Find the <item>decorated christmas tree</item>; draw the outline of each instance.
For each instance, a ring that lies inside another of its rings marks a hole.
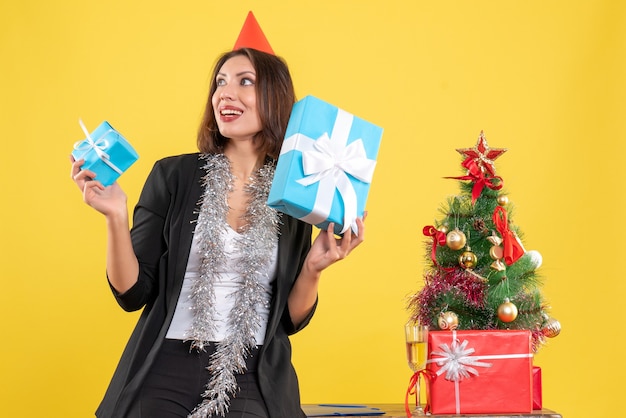
[[[504,180],[496,174],[494,161],[508,150],[501,148],[490,148],[482,131],[475,146],[456,150],[464,157],[461,164],[466,174],[456,177],[445,177],[459,181],[461,193],[448,198],[440,209],[441,217],[434,224],[424,227],[423,232],[428,238],[426,245],[427,266],[424,275],[424,287],[409,299],[408,306],[413,320],[429,325],[431,330],[462,329],[482,330],[511,329],[531,331],[534,352],[538,350],[548,337],[555,337],[560,331],[560,323],[548,314],[549,308],[540,290],[542,283],[538,270],[542,262],[540,252],[533,250],[528,251],[523,247],[521,230],[513,222],[513,206],[503,188]]]

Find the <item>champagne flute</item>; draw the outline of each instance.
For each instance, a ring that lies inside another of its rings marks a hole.
[[[415,322],[408,322],[405,326],[406,353],[408,364],[412,371],[416,373],[426,368],[427,358],[428,332],[428,326]],[[416,407],[411,416],[421,416],[425,415],[420,403],[420,384],[419,373],[416,377]]]

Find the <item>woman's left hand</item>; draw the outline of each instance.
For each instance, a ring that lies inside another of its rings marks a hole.
[[[364,241],[365,229],[364,223],[367,213],[365,213],[362,219],[357,219],[356,222],[358,228],[359,234],[357,235],[350,229],[344,233],[342,237],[336,238],[334,232],[334,223],[329,224],[326,230],[320,232],[313,242],[305,261],[305,267],[310,271],[319,273],[336,262],[345,258],[359,245]]]

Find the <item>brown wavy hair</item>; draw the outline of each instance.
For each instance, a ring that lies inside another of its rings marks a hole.
[[[257,105],[262,129],[255,137],[258,149],[273,159],[278,158],[292,107],[295,102],[295,92],[291,76],[286,62],[280,57],[249,48],[243,48],[225,53],[218,58],[214,67],[206,106],[198,134],[197,145],[200,152],[208,154],[222,153],[228,139],[219,132],[212,102],[212,97],[217,88],[216,79],[219,71],[226,61],[233,57],[241,55],[245,56],[251,61],[256,73],[255,90],[256,88]]]

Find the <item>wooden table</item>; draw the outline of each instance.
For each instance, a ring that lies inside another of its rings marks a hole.
[[[531,413],[513,414],[476,414],[444,415],[430,415],[431,417],[438,418],[453,418],[462,417],[485,418],[562,418],[561,415],[551,410],[545,408],[541,410],[536,410]],[[367,404],[368,407],[377,408],[386,413],[383,415],[379,415],[380,417],[393,418],[406,418],[406,414],[404,404]],[[372,416],[360,416],[364,418],[372,418]],[[357,418],[358,416],[353,415],[352,418]]]

